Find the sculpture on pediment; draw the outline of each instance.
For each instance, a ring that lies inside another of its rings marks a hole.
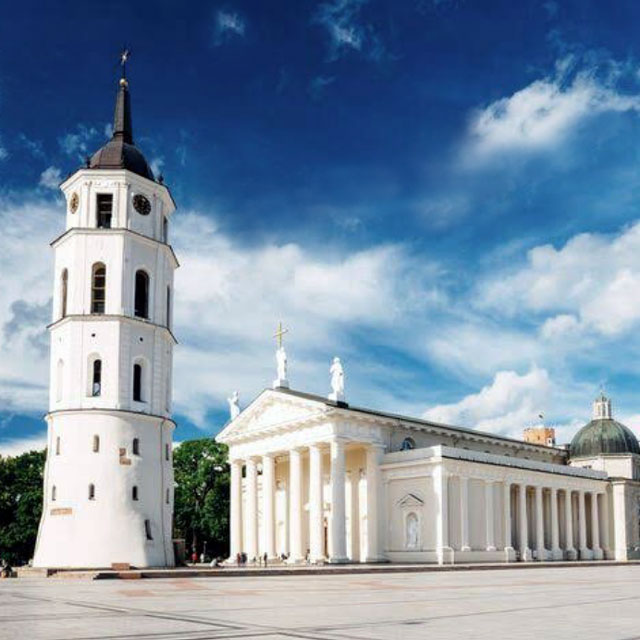
[[[334,357],[330,370],[331,378],[331,387],[332,391],[328,398],[337,401],[344,401],[344,370],[340,358]]]
[[[229,405],[230,415],[230,419],[233,420],[240,414],[239,397],[238,391],[234,391],[231,397],[226,399]]]

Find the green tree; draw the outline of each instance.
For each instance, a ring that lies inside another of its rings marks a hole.
[[[14,457],[0,457],[0,557],[14,566],[24,564],[33,557],[42,508],[43,475],[46,456],[46,451],[33,451]]]
[[[176,486],[175,492],[174,527],[176,536],[183,537],[189,546],[199,554],[204,550],[205,542],[207,554],[213,556],[227,556],[229,551],[229,488],[230,482],[227,447],[210,438],[182,442],[174,451],[174,470]]]

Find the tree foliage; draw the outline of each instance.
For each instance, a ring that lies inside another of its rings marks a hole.
[[[200,554],[204,549],[205,541],[207,554],[213,556],[227,556],[229,551],[229,493],[230,477],[227,459],[228,451],[226,446],[209,438],[182,442],[174,451],[175,496],[174,519],[175,536],[184,538],[188,547]]]
[[[46,451],[33,451],[14,457],[0,457],[0,557],[15,566],[27,563],[33,556],[42,509],[43,479]]]

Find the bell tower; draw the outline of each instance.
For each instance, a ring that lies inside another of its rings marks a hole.
[[[45,471],[43,512],[33,564],[39,567],[108,567],[115,563],[127,563],[134,567],[173,566],[172,528],[173,490],[171,392],[172,352],[176,342],[171,329],[174,272],[178,264],[169,242],[169,220],[176,206],[166,185],[156,178],[133,140],[129,85],[124,73],[118,84],[112,138],[60,186],[67,203],[65,232],[51,243],[55,254],[52,322],[50,326],[50,398],[48,415],[48,451]]]

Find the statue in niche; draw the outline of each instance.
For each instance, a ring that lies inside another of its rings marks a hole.
[[[411,511],[406,518],[406,545],[407,549],[417,549],[419,541],[419,523],[417,515]]]

